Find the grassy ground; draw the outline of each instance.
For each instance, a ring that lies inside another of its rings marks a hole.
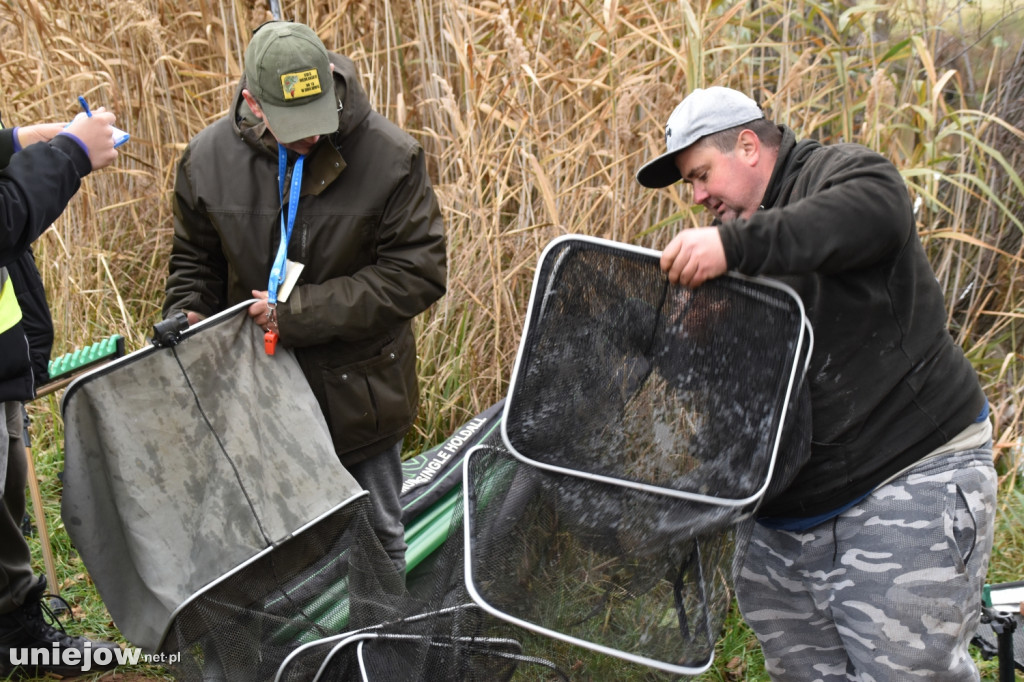
[[[107,612],[83,564],[70,542],[60,517],[59,502],[61,490],[59,475],[63,463],[61,451],[55,444],[42,442],[35,449],[36,472],[43,496],[47,527],[56,562],[56,570],[60,595],[71,605],[73,621],[64,615],[69,632],[118,641],[127,646]],[[995,547],[989,573],[989,583],[999,583],[1024,579],[1024,487],[1012,476],[1005,476],[1000,495],[1000,513],[997,519]],[[712,670],[696,679],[704,681],[732,682],[768,680],[759,646],[733,606],[727,619],[722,636],[716,647],[715,660]],[[584,659],[591,676],[578,679],[657,680],[670,678],[647,669],[566,645],[558,650],[565,660]],[[137,680],[165,680],[173,678],[159,665],[141,664],[118,669],[113,673],[88,675],[81,679],[131,682]],[[985,661],[974,651],[984,680],[998,680],[997,661]],[[44,575],[38,531],[29,538],[37,572]],[[33,405],[33,428],[42,431],[42,422],[51,414],[43,405]]]
[[[1024,440],[1024,308],[1021,303],[1024,220],[1024,106],[1024,12],[1020,0],[940,1],[764,0],[756,3],[557,0],[470,2],[463,0],[284,0],[283,15],[313,24],[328,46],[355,59],[374,106],[412,133],[427,149],[432,177],[444,208],[450,255],[449,292],[418,324],[423,406],[407,450],[422,451],[505,394],[537,258],[544,246],[559,234],[582,233],[658,249],[679,229],[707,222],[680,186],[655,193],[638,187],[632,173],[663,147],[663,123],[684,92],[711,84],[728,85],[750,93],[802,136],[861,142],[886,154],[900,169],[918,208],[918,228],[948,301],[950,330],[977,370],[992,404],[1001,506],[990,580],[1016,580],[1024,563],[1024,488],[1018,478]],[[132,139],[113,168],[89,177],[65,214],[35,245],[56,325],[55,356],[118,332],[131,350],[144,346],[158,317],[171,233],[170,191],[175,163],[187,139],[226,111],[251,29],[269,16],[266,0],[128,0],[35,0],[0,4],[0,104],[7,125],[68,118],[77,111],[77,94],[113,109]],[[58,518],[63,435],[58,398],[32,403],[34,447],[61,589],[79,619],[72,631],[119,637]],[[756,644],[739,620],[730,622],[710,680],[765,680]],[[159,672],[142,666],[128,673],[159,680]],[[650,673],[623,668],[621,678],[645,679]]]

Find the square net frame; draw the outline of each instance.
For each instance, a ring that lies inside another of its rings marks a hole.
[[[791,288],[777,280],[728,274],[691,289],[670,284],[660,268],[660,252],[593,238],[573,235],[552,240],[541,256],[502,420],[503,441],[514,456],[533,466],[679,498],[741,508],[760,500],[773,478],[790,480],[807,456],[786,456],[783,471],[775,472],[783,428],[799,390],[813,341],[801,300]]]
[[[466,588],[474,602],[492,616],[547,637],[675,675],[695,675],[705,672],[713,662],[714,647],[732,598],[730,576],[735,534],[735,509],[648,492],[534,467],[513,457],[501,442],[474,447],[465,460],[464,505],[466,512],[464,528]]]
[[[493,616],[543,635],[672,674],[695,675],[708,670],[731,600],[731,569],[741,561],[755,508],[790,482],[809,455],[809,401],[804,376],[813,340],[800,298],[786,285],[771,279],[728,274],[691,289],[670,284],[660,267],[660,252],[589,237],[567,236],[552,241],[541,256],[502,420],[502,442],[474,448],[464,463],[465,585],[474,602]]]
[[[447,539],[431,557],[431,561],[417,566],[417,572],[429,564],[419,589],[387,603],[395,609],[388,618],[363,619],[334,634],[308,640],[296,647],[280,662],[273,682],[310,682],[314,680],[369,680],[393,682],[493,682],[497,680],[570,680],[569,669],[580,664],[578,657],[563,649],[551,647],[552,640],[529,633],[503,619],[495,618],[477,605],[467,593],[464,579],[463,522],[463,496],[460,490],[448,522]],[[484,440],[490,443],[501,443],[496,430]],[[369,601],[372,606],[372,590],[364,591],[363,601]]]
[[[283,662],[306,643],[316,641],[351,628],[367,627],[399,617],[408,601],[401,577],[376,537],[371,524],[372,507],[365,491],[331,514],[204,588],[175,611],[161,651],[174,657],[170,670],[178,681],[220,680],[224,682],[272,679]]]

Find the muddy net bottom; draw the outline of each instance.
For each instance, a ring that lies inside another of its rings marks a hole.
[[[399,618],[407,607],[403,581],[374,534],[368,517],[372,513],[368,497],[360,497],[287,541],[268,551],[197,595],[178,611],[160,650],[179,659],[172,671],[180,680],[273,680],[282,662],[300,645],[351,629],[356,629]]]
[[[613,499],[603,499],[609,490],[581,490],[575,480],[561,485],[516,461],[495,437],[472,452],[468,459],[465,495],[453,509],[446,542],[402,581],[371,530],[368,499],[362,497],[201,593],[177,613],[162,651],[182,654],[172,673],[180,680],[368,680],[392,682],[666,678],[679,667],[708,662],[730,597],[728,578],[734,531],[701,526],[699,534],[682,532],[666,519],[685,511],[680,504],[616,489]]]

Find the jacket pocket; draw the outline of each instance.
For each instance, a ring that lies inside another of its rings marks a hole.
[[[339,455],[355,450],[407,428],[411,424],[416,406],[415,354],[401,353],[397,342],[391,341],[383,346],[375,357],[338,367],[322,366],[323,378],[328,410],[328,421],[335,449]]]

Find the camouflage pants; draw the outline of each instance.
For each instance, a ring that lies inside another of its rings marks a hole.
[[[979,680],[979,675],[967,649],[979,621],[983,587],[992,544],[997,480],[989,447],[930,458],[880,488],[844,514],[799,534],[756,526],[735,585],[741,612],[760,640],[768,670],[774,680],[802,681]]]

